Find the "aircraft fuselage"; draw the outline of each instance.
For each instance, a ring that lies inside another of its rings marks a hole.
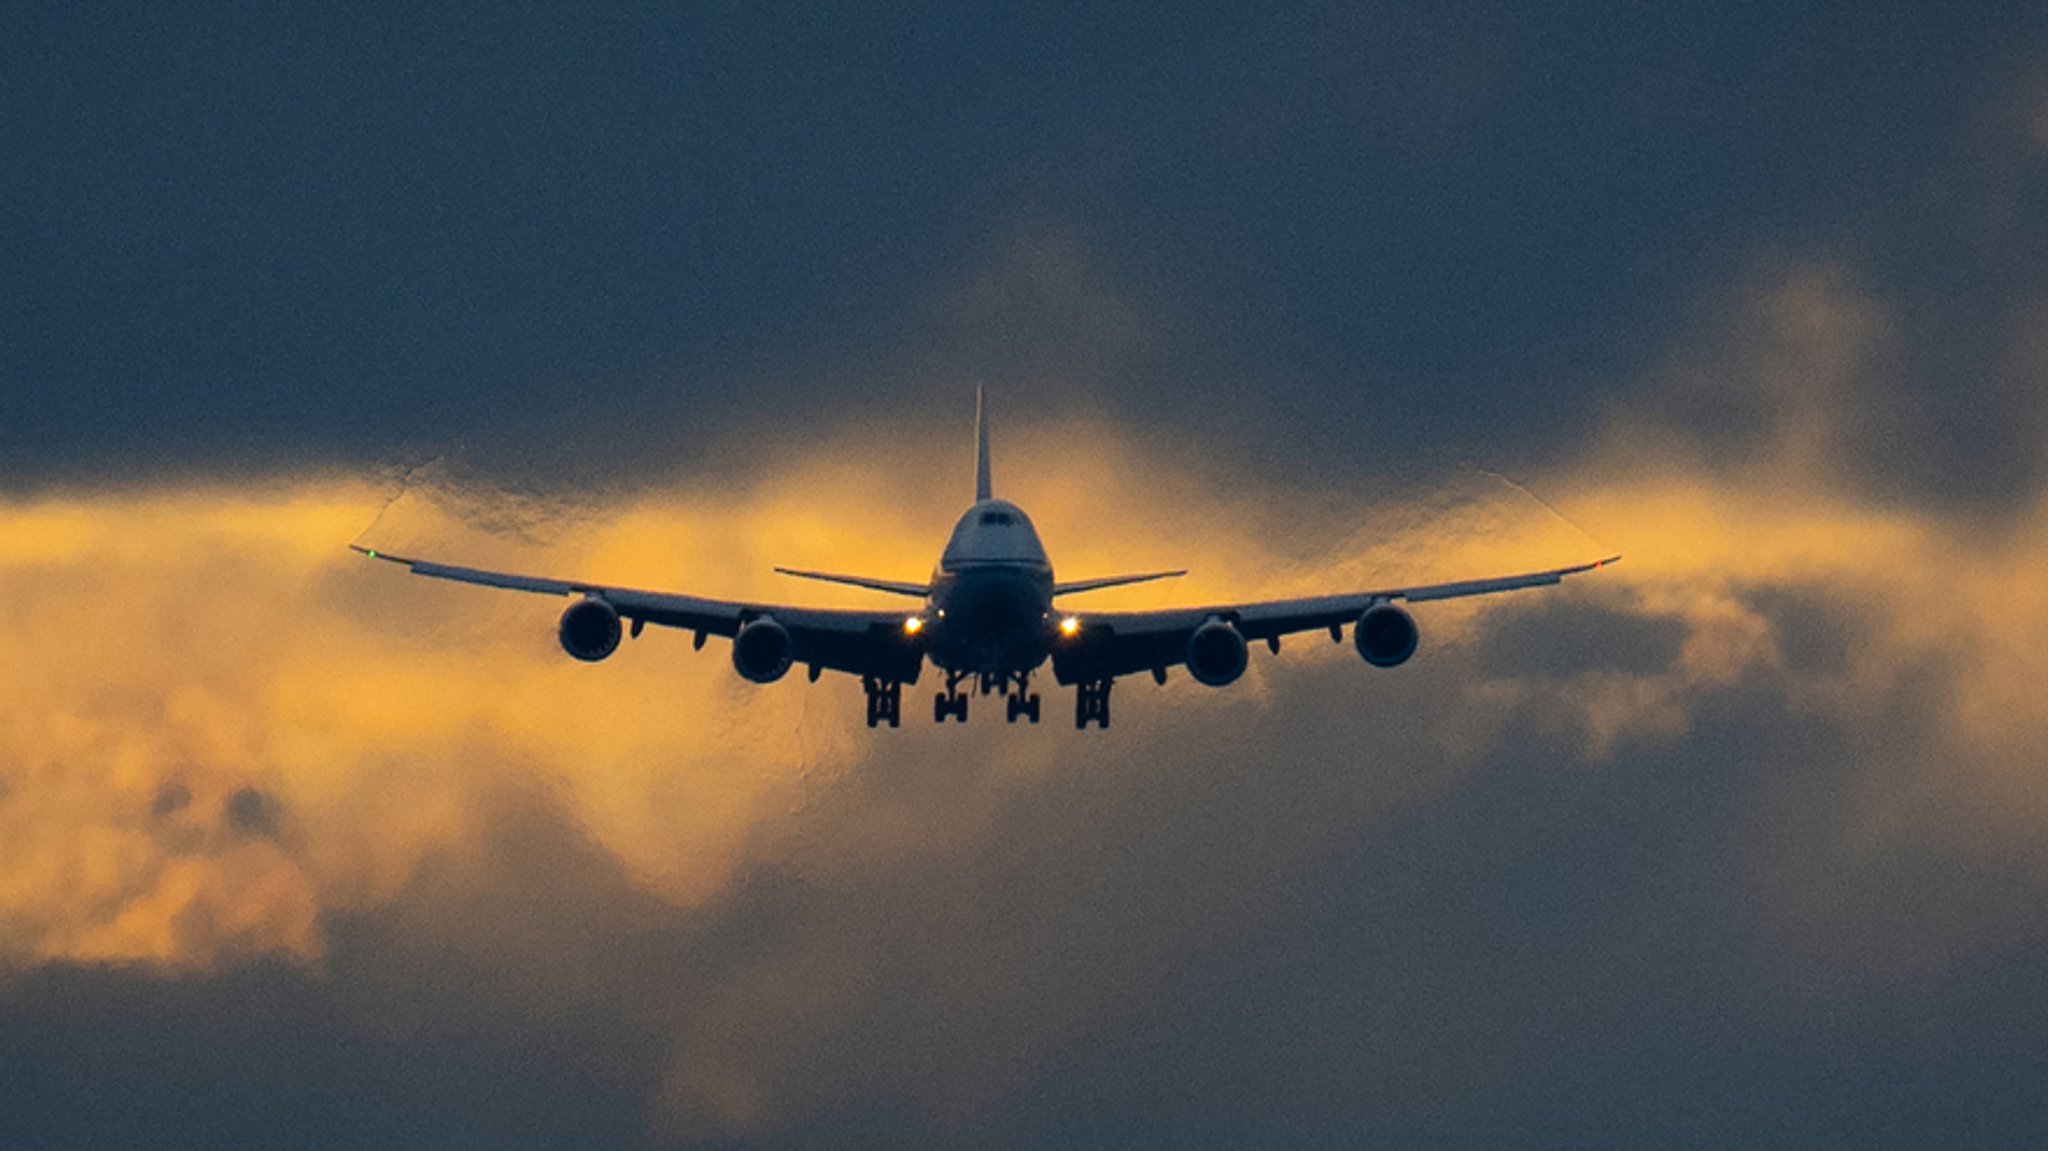
[[[1059,625],[1052,608],[1053,571],[1030,520],[1013,504],[997,498],[978,501],[960,519],[934,573],[922,623],[927,656],[940,668],[956,675],[978,675],[1003,680],[1028,674],[1046,661]]]

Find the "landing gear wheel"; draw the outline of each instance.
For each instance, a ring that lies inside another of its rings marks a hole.
[[[872,729],[885,721],[892,728],[900,727],[902,685],[900,681],[884,681],[874,677],[863,677],[863,687],[867,696],[867,725]]]
[[[968,696],[957,692],[949,693],[941,692],[934,697],[934,719],[936,723],[944,723],[950,716],[957,719],[962,723],[967,722],[968,708]]]
[[[1108,679],[1083,682],[1078,686],[1076,700],[1076,730],[1084,730],[1092,720],[1105,729],[1110,725],[1110,691],[1113,681]]]
[[[1030,723],[1037,724],[1040,718],[1041,697],[1035,693],[1026,695],[1019,693],[1006,696],[1006,708],[1008,722],[1014,723],[1021,717],[1027,717]]]

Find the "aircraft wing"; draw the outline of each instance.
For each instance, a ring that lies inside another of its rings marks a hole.
[[[1230,622],[1248,641],[1276,643],[1285,634],[1328,629],[1335,639],[1369,607],[1397,600],[1415,602],[1466,597],[1555,584],[1567,576],[1594,570],[1620,560],[1618,555],[1586,564],[1495,578],[1393,588],[1345,594],[1181,609],[1078,614],[1079,631],[1069,642],[1054,645],[1053,665],[1056,678],[1061,684],[1147,672],[1163,673],[1166,668],[1185,663],[1190,635],[1212,618]]]
[[[635,636],[646,623],[696,632],[699,647],[707,634],[731,638],[747,621],[770,615],[792,635],[792,664],[915,683],[922,666],[923,648],[903,627],[905,616],[900,612],[822,609],[714,599],[632,589],[594,583],[504,573],[416,559],[351,545],[367,557],[406,566],[416,575],[476,585],[557,596],[577,595],[602,599],[631,624]]]
[[[1181,577],[1187,574],[1185,568],[1180,570],[1105,577],[1076,581],[1056,583],[1051,592],[1055,598],[1068,595],[1097,590]]]
[[[931,589],[929,585],[899,581],[893,581],[864,576],[817,572],[777,567],[773,570],[778,574],[810,580],[856,587],[876,591],[922,599],[930,595]]]

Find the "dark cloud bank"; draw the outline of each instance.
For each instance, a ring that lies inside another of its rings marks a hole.
[[[2037,936],[2013,947],[2000,923],[2023,922],[2048,886],[2038,861],[1966,860],[1924,844],[1857,859],[1850,814],[1860,810],[1872,742],[1925,741],[1908,699],[1884,733],[1843,733],[1787,707],[1783,683],[1755,682],[1706,694],[1687,738],[1598,763],[1533,714],[1512,715],[1502,748],[1449,777],[1430,730],[1457,723],[1458,680],[1486,671],[1469,654],[1371,692],[1328,668],[1275,675],[1299,730],[1273,749],[1278,714],[1235,731],[1145,720],[1011,792],[965,845],[914,848],[868,866],[752,871],[735,890],[687,914],[636,888],[607,853],[539,796],[506,787],[489,804],[493,832],[475,854],[429,860],[395,898],[366,913],[334,916],[326,958],[311,968],[266,963],[182,979],[114,968],[43,968],[8,981],[0,1030],[10,1100],[0,1133],[19,1145],[641,1145],[645,1112],[672,1135],[766,1131],[735,1146],[1978,1146],[2024,1144],[2048,1122],[2032,1078],[2042,1062],[2048,972]],[[809,814],[828,841],[878,819],[905,816],[935,845],[953,844],[962,793],[999,786],[968,745],[876,751]]]
[[[2015,151],[2035,130],[2040,18],[2031,5],[1766,6],[1693,13],[1461,5],[1263,6],[1257,13],[925,10],[762,13],[714,4],[660,13],[576,13],[365,5],[343,12],[81,13],[68,6],[14,5],[0,28],[0,203],[11,223],[0,235],[0,471],[27,485],[370,461],[463,445],[502,472],[575,478],[726,466],[765,421],[878,419],[929,431],[969,378],[989,379],[1024,408],[1098,410],[1310,479],[1468,456],[1529,471],[1585,438],[1601,406],[1667,351],[1687,312],[1759,253],[1839,249],[1912,308],[1907,358],[1943,400],[1913,414],[1913,489],[1993,503],[2031,488],[2040,396],[1986,328],[2042,298],[2040,154]]]

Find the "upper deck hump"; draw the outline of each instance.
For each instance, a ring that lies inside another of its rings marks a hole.
[[[1010,563],[1049,567],[1046,553],[1031,521],[1021,508],[1006,500],[992,498],[977,501],[959,520],[941,557],[940,566],[946,571],[965,564],[991,563]]]

